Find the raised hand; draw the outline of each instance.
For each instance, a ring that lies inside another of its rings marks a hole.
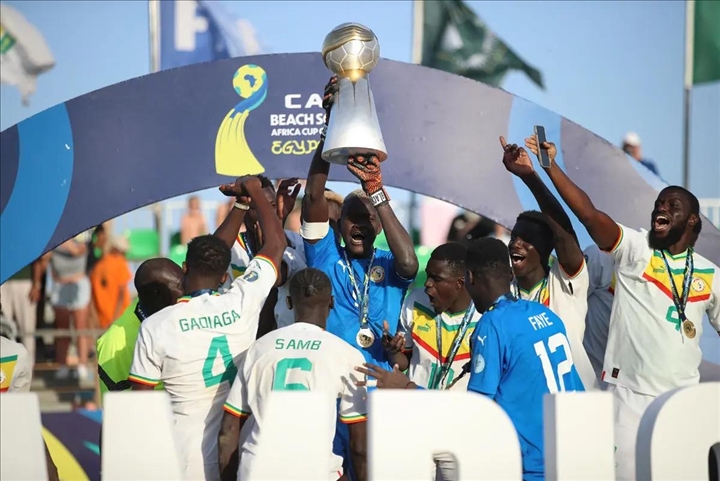
[[[337,94],[339,90],[338,76],[334,74],[330,79],[326,85],[324,91],[323,104],[323,108],[326,112],[325,123],[327,125],[330,116],[330,112],[333,105],[337,97]]]
[[[298,195],[300,191],[301,187],[297,178],[283,179],[279,184],[276,196],[277,209],[278,217],[283,221],[289,216],[293,209]]]
[[[249,203],[250,199],[250,190],[257,190],[261,189],[261,180],[256,176],[245,176],[243,177],[237,178],[235,182],[231,184],[224,184],[219,187],[219,190],[225,195],[231,197],[236,197],[239,202],[245,203]]]
[[[518,144],[508,144],[503,136],[500,136],[500,143],[504,152],[502,161],[506,169],[513,174],[519,177],[532,174],[534,170],[532,162],[525,149],[516,145]]]
[[[387,321],[383,321],[383,332],[382,341],[384,348],[388,354],[395,354],[400,352],[403,350],[405,343],[405,339],[403,334],[399,332],[394,335],[396,336],[391,336],[389,331],[390,327]]]
[[[537,140],[536,136],[532,136],[525,139],[525,145],[537,158],[539,153]],[[545,142],[544,142],[541,147],[548,150],[548,155],[552,164],[555,160],[557,151],[555,144],[550,142]]]
[[[381,174],[380,162],[377,156],[370,154],[367,156],[360,155],[356,156],[350,156],[348,159],[347,168],[361,183],[362,187],[366,194],[371,195],[377,192],[383,188],[382,173]]]

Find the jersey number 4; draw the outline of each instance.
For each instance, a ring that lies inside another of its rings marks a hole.
[[[539,341],[534,344],[535,351],[541,362],[548,389],[551,394],[565,391],[565,386],[563,376],[571,372],[573,364],[572,357],[568,341],[566,337],[563,333],[557,333],[547,338],[547,345],[552,354],[562,345],[566,358],[556,366],[557,374],[557,382],[553,371],[553,367],[550,361],[545,345],[544,341]]]
[[[306,391],[310,389],[305,385],[300,383],[288,383],[287,380],[288,372],[293,369],[308,372],[312,372],[313,364],[308,358],[284,358],[279,361],[276,366],[272,390],[277,391]]]
[[[224,335],[212,339],[203,367],[202,374],[207,388],[217,385],[224,381],[228,381],[232,385],[237,373],[237,368],[234,363],[233,357],[229,348],[227,337]],[[222,356],[222,361],[224,365],[224,371],[213,375],[213,368],[218,355]]]

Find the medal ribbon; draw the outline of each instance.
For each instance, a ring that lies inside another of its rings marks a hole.
[[[369,294],[370,274],[375,256],[375,250],[374,248],[365,274],[363,284],[363,292],[361,297],[360,290],[355,278],[355,272],[345,250],[343,249],[344,260],[350,272],[350,280],[356,299],[359,304],[359,317],[361,328],[367,328],[368,321],[369,303],[368,292]]]
[[[239,237],[241,241],[241,245],[244,249],[248,255],[249,259],[252,260],[254,256],[250,246],[246,232],[244,232],[239,234]]]
[[[436,330],[436,336],[440,367],[433,383],[432,389],[438,389],[444,381],[456,356],[458,351],[467,331],[471,319],[476,310],[472,303],[465,312],[464,316],[461,322],[457,333],[453,341],[445,363],[442,362],[443,353],[442,348],[442,322],[441,315],[435,316]]]
[[[688,249],[683,277],[683,295],[681,299],[678,293],[674,278],[668,259],[667,259],[664,251],[660,251],[661,257],[663,258],[669,277],[671,290],[674,304],[678,312],[681,330],[682,333],[682,323],[686,321],[685,309],[689,295],[690,286],[694,270],[693,249],[688,247]]]
[[[536,292],[532,299],[529,300],[540,303],[540,299],[543,291],[546,287],[548,282],[548,278],[546,275],[543,279],[539,288]],[[513,279],[514,297],[518,299],[522,299],[522,296],[520,294],[520,289],[515,279]]]

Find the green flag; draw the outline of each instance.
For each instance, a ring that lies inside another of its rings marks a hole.
[[[506,73],[511,70],[523,70],[539,87],[544,88],[540,71],[526,63],[492,32],[482,20],[460,0],[423,1],[422,65],[435,68],[474,79],[493,86],[499,86]]]
[[[720,2],[716,0],[696,0],[694,7],[693,64],[692,81],[693,85],[720,80]]]

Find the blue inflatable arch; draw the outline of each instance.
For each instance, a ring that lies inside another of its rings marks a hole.
[[[65,240],[97,224],[143,206],[189,192],[216,186],[238,175],[263,172],[271,178],[305,177],[323,119],[319,96],[330,75],[317,52],[236,58],[160,72],[113,85],[54,106],[0,133],[0,282]],[[465,78],[411,64],[382,60],[370,77],[389,157],[382,167],[386,184],[442,199],[484,215],[509,227],[519,212],[528,207],[528,194],[503,167],[498,139],[501,134],[516,143],[531,133],[533,124],[545,125],[548,137],[560,147],[559,161],[571,178],[585,190],[597,205],[626,226],[647,227],[656,192],[617,147],[558,115],[508,93]],[[720,232],[707,221],[696,250],[720,264]],[[351,175],[340,167],[331,168],[331,180],[352,181]]]

